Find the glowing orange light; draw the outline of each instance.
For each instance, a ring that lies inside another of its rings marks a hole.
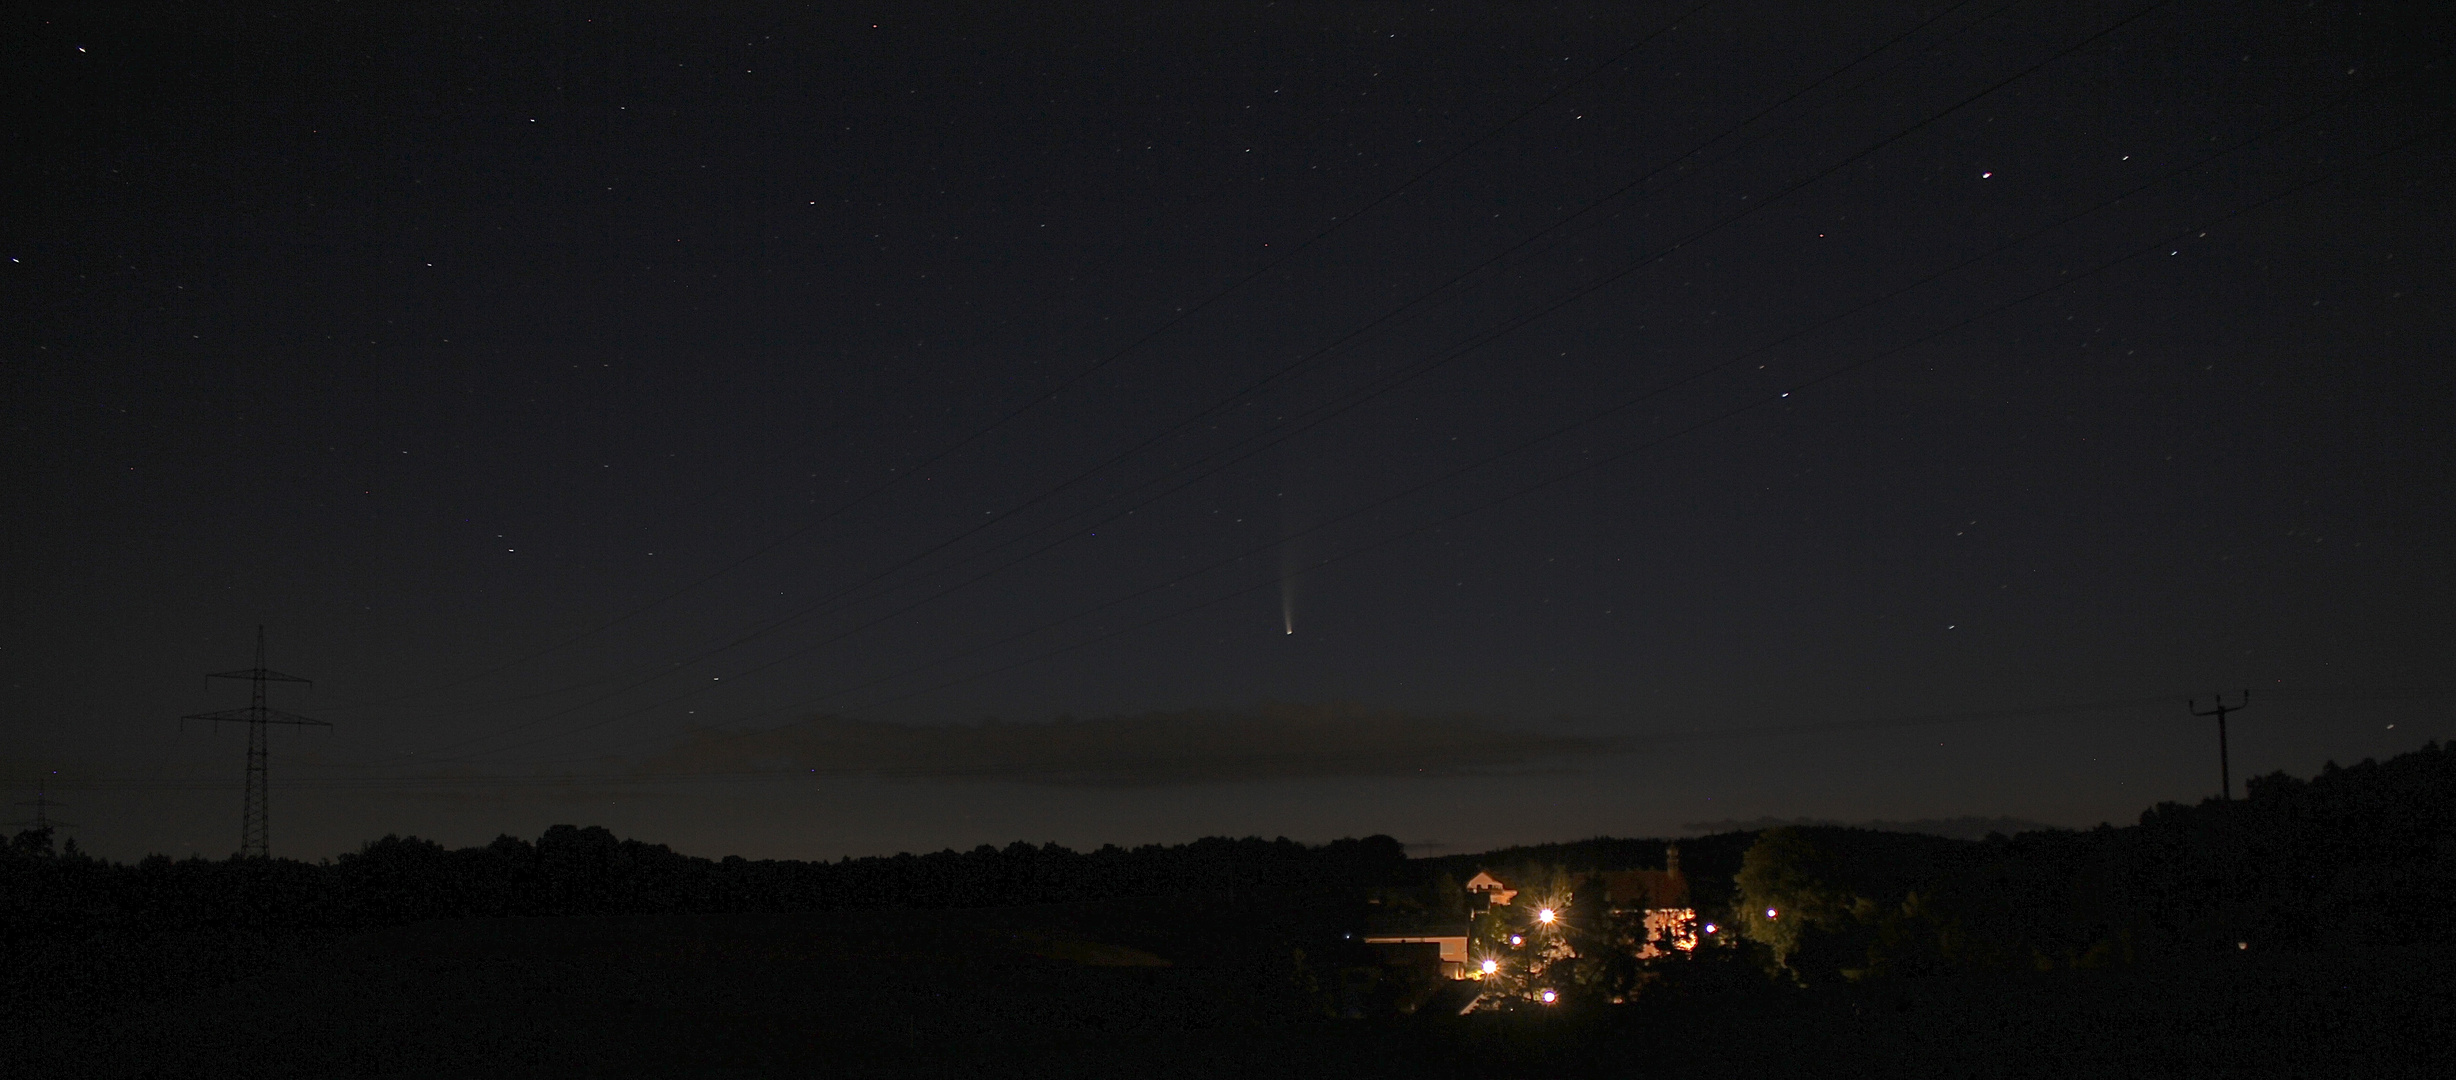
[[[1693,951],[1700,942],[1698,926],[1693,909],[1650,909],[1644,915],[1645,936],[1637,951],[1638,959],[1651,959],[1665,954],[1667,949]],[[1712,933],[1718,928],[1709,923],[1704,932]]]

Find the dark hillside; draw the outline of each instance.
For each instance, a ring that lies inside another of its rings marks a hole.
[[[1510,847],[1482,853],[1439,856],[1411,861],[1423,881],[1444,874],[1463,882],[1483,868],[1505,875],[1514,868],[1558,867],[1572,874],[1627,869],[1662,869],[1665,865],[1667,840],[1598,837],[1580,841]],[[1735,832],[1678,839],[1683,873],[1701,910],[1720,911],[1729,905],[1732,879],[1739,869],[1742,855],[1757,837],[1755,832]]]
[[[304,948],[357,930],[434,919],[819,912],[999,907],[1157,896],[1317,898],[1304,908],[1335,918],[1333,897],[1406,878],[1404,851],[1387,836],[1308,846],[1285,840],[1210,838],[1182,845],[1074,852],[1051,843],[826,862],[715,860],[687,856],[591,827],[556,826],[533,844],[506,836],[485,847],[453,850],[415,838],[387,837],[327,865],[281,860],[174,861],[154,855],[131,866],[51,851],[48,834],[23,833],[0,856],[0,1006],[22,1017],[83,1011],[192,992],[263,969]]]
[[[1369,897],[1490,866],[1584,869],[1660,866],[1663,842],[1607,839],[1409,862],[1386,836],[1315,847],[1257,838],[1085,853],[1026,845],[819,864],[696,859],[585,828],[458,851],[391,837],[333,864],[149,859],[130,867],[51,850],[42,834],[21,834],[0,863],[11,1023],[0,1039],[12,1076],[655,1075],[1055,1075],[1620,1076],[1636,1062],[1669,1076],[1988,1075],[2447,1075],[2456,949],[2444,900],[2456,883],[2456,758],[2436,744],[2383,762],[2254,780],[2245,800],[2153,807],[2135,826],[1965,841],[1853,829],[1789,827],[1682,841],[1682,866],[1696,886],[1738,898],[1746,942],[1671,958],[1621,1007],[1586,999],[1514,1013],[1337,1019],[1370,996],[1373,954],[1353,939]]]
[[[1142,900],[1023,908],[788,915],[635,916],[437,921],[371,931],[214,993],[10,1035],[11,1075],[107,1078],[408,1077],[1004,1077],[1669,1077],[1707,1080],[1850,1076],[2446,1076],[2447,955],[2405,950],[2297,957],[2256,955],[2009,979],[1965,976],[1664,1002],[1617,1010],[1339,1021],[1304,1011],[1269,905]]]
[[[2280,774],[2251,779],[2245,799],[2152,807],[2133,827],[2032,833],[1975,844],[1844,830],[1785,828],[1765,832],[1745,857],[1743,918],[1749,935],[1788,957],[1793,949],[1821,950],[1826,974],[2110,967],[2157,957],[2259,951],[2322,953],[2345,948],[2446,947],[2456,926],[2442,901],[2456,886],[2456,753],[2435,743],[2392,759],[2343,768],[2330,764],[2308,782]],[[1780,926],[1755,917],[1766,907],[1804,915]]]

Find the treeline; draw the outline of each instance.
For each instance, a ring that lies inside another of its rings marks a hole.
[[[2112,966],[2157,956],[2398,946],[2447,947],[2456,941],[2456,919],[2445,899],[2456,891],[2456,750],[2434,743],[2395,758],[2343,768],[2331,763],[2309,781],[2278,773],[2249,780],[2242,800],[2158,805],[2131,827],[2030,833],[1973,843],[1839,828],[1802,827],[1768,830],[1747,850],[1727,917],[1785,973],[1806,981],[1968,970],[2044,970]]]
[[[1169,895],[1194,895],[1297,904],[1405,876],[1402,845],[1385,835],[1312,846],[1285,840],[1211,838],[1180,845],[1074,851],[1050,844],[812,862],[697,858],[590,827],[555,826],[533,843],[507,836],[483,847],[452,849],[422,839],[388,836],[329,862],[149,857],[130,865],[91,858],[41,832],[23,832],[0,848],[0,1013],[25,1021],[151,999],[178,999],[308,955],[341,934],[422,920],[481,917],[768,913],[897,908],[981,907]]]
[[[1668,864],[1667,847],[1676,842],[1683,873],[1698,910],[1724,911],[1730,907],[1734,879],[1744,854],[1760,834],[1754,831],[1736,831],[1671,840],[1598,837],[1578,841],[1516,846],[1477,854],[1435,856],[1414,860],[1419,880],[1427,883],[1442,878],[1464,883],[1480,870],[1488,870],[1507,881],[1535,881],[1560,872],[1574,878],[1597,872],[1636,869],[1663,869]]]
[[[1313,846],[1286,840],[1208,838],[1181,845],[1075,851],[1050,843],[816,862],[692,857],[591,827],[555,826],[533,843],[505,835],[489,845],[455,850],[422,839],[387,836],[328,863],[276,860],[174,860],[156,855],[128,865],[52,851],[47,833],[20,833],[0,858],[0,931],[9,945],[31,938],[203,928],[355,928],[437,918],[818,911],[848,909],[1000,906],[1152,895],[1371,886],[1405,875],[1403,846],[1385,835]]]

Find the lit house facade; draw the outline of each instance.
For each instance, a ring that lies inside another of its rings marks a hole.
[[[1688,884],[1680,869],[1678,844],[1667,845],[1665,870],[1621,870],[1601,875],[1605,884],[1607,909],[1615,917],[1643,922],[1643,937],[1637,953],[1640,958],[1653,958],[1670,949],[1693,950],[1698,944],[1698,924]]]
[[[1693,950],[1698,944],[1699,926],[1676,844],[1667,847],[1665,869],[1608,871],[1598,875],[1604,887],[1603,907],[1641,959],[1652,959],[1673,950]],[[1367,944],[1417,956],[1436,955],[1441,972],[1452,979],[1478,977],[1469,955],[1471,933],[1468,920],[1422,912],[1390,912],[1369,921],[1364,940]],[[1469,913],[1512,906],[1524,890],[1485,869],[1463,884]],[[1555,940],[1552,945],[1566,953],[1567,943]]]
[[[1443,976],[1454,979],[1467,978],[1469,937],[1468,926],[1464,921],[1422,920],[1378,920],[1369,925],[1364,940],[1368,945],[1406,951],[1424,950],[1432,953]]]

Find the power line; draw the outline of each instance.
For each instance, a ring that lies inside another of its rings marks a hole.
[[[1156,623],[1260,588],[1274,587],[1286,578],[1390,544],[1586,472],[1790,396],[1793,394],[1972,324],[1996,313],[2028,302],[2315,186],[2328,178],[2325,174],[2146,245],[2049,286],[1892,348],[1872,355],[1697,424],[1586,464],[1571,471],[1458,513],[1224,596],[1094,640],[1095,642],[1146,628]],[[1751,350],[1674,383],[1673,386],[1693,381],[1708,371],[1719,370],[1902,295],[2063,225],[2095,213],[2189,171],[2197,169],[2255,143],[2299,125],[2352,96],[2351,91],[2302,115],[2238,142],[2199,161],[2178,168],[2088,208],[1919,280],[1854,309]],[[1169,581],[1119,598],[1084,612],[1001,639],[998,642],[819,698],[819,702],[1012,643],[1105,609],[1163,591],[1264,552],[1294,537],[1263,544],[1170,579]],[[1452,480],[1506,457],[1621,411],[1662,392],[1668,386],[1622,402],[1304,531],[1313,532],[1370,513],[1417,493]],[[2412,139],[2367,156],[2374,160],[2412,145]],[[874,701],[873,705],[903,700],[927,691]],[[955,681],[962,681],[1012,669],[1016,664]],[[955,684],[941,682],[929,690]],[[1070,646],[1059,653],[1091,643]],[[777,710],[752,715],[772,715]]]
[[[1188,418],[1012,508],[851,585],[744,632],[724,644],[703,651],[687,659],[676,662],[597,697],[567,707],[501,731],[491,732],[408,756],[423,756],[457,749],[578,712],[654,682],[666,679],[686,668],[770,634],[805,617],[831,608],[836,602],[1037,505],[1132,456],[1246,398],[1302,366],[1311,363],[1426,302],[1597,209],[1617,199],[1777,111],[1829,81],[1873,59],[1972,2],[1961,0],[1856,58],[1810,82],[1731,127],[1651,169],[1575,211],[1554,220],[1511,247],[1426,290],[1325,345],[1319,347]],[[1322,414],[1284,436],[1196,475],[1195,482],[1245,459],[1297,433],[1326,422],[1410,380],[1438,368],[1511,331],[1547,315],[1570,302],[1694,244],[1734,222],[1750,216],[1793,192],[1855,161],[1856,156],[1777,193],[1663,247],[1649,257],[1589,285],[1566,300],[1517,319],[1501,329],[1489,333],[1458,350],[1384,378],[1372,391],[1340,408]],[[1146,506],[1192,484],[1189,480],[1135,505]],[[830,643],[878,623],[874,621],[823,641]],[[1894,140],[1887,140],[1863,152],[1860,156],[1877,151]],[[1012,540],[981,553],[985,556],[1016,541]],[[1046,527],[1023,534],[1017,541],[1045,531]],[[938,592],[920,602],[925,603],[952,590]],[[1027,559],[1056,545],[1049,545],[1035,550]],[[1866,85],[1865,80],[1843,92],[1848,93]],[[911,610],[916,604],[898,610],[889,617]],[[1112,514],[1102,522],[1115,521],[1122,514]],[[2119,23],[2089,40],[2123,25]],[[1896,140],[1917,127],[1896,134]],[[980,580],[981,576],[967,580],[964,585]],[[1165,476],[1145,484],[1167,481]],[[1003,563],[1000,570],[1020,560]],[[1200,460],[1189,467],[1200,467]]]
[[[1801,737],[2036,720],[2171,707],[2170,696],[2138,696],[2025,707],[1883,715],[1836,720],[1762,724],[1729,728],[1686,728],[1643,732],[1611,738],[1603,752],[1637,753],[1668,743],[1728,741]],[[840,776],[865,772],[861,767],[721,770],[661,775],[466,775],[375,777],[322,777],[285,781],[280,785],[290,790],[374,790],[392,788],[647,786]],[[2322,701],[2405,701],[2456,696],[2456,686],[2381,688],[2270,688],[2262,691],[2269,696]],[[72,781],[70,787],[99,790],[175,790],[210,789],[216,782],[199,779],[158,779],[129,777]]]
[[[1281,578],[1307,572],[1372,551],[1536,492],[1785,399],[1797,393],[1968,326],[2000,312],[2053,293],[2149,253],[2318,185],[2329,178],[2323,175],[2171,235],[2035,291],[1899,345],[1871,355],[1623,451],[1605,455],[1563,473],[1417,527],[1283,574]],[[1024,666],[1129,634],[1281,582],[1275,578],[1108,633],[1013,663],[938,683],[907,694],[871,701],[872,706],[899,701]],[[1128,595],[1096,608],[925,666],[935,666],[988,651],[1111,607],[1159,592],[1235,560],[1223,560],[1159,586]],[[817,699],[823,701],[911,674],[915,669],[870,681]],[[1360,514],[1425,488],[1426,484],[1364,509]],[[2370,156],[2376,158],[2412,145],[2410,140]],[[1268,545],[1249,551],[1240,559],[1276,546]],[[1441,478],[1454,478],[1466,469]]]
[[[866,578],[748,632],[725,645],[680,662],[680,666],[690,665],[758,638],[807,616],[834,608],[836,602],[971,537],[989,529],[1219,413],[1245,401],[1285,376],[1338,350],[1398,316],[1430,302],[1452,288],[1494,266],[1570,224],[1684,162],[1843,73],[1885,51],[1974,0],[1963,0],[1862,56],[1804,86],[1719,135],[1709,139],[1536,231],[1511,247],[1426,290],[1325,345],[1319,347],[1198,412],[1014,507]],[[1066,519],[1062,518],[970,556],[978,559],[1045,531]],[[1405,382],[1457,357],[1455,353],[1429,365],[1418,366],[1362,400],[1370,400],[1390,386]],[[1111,497],[1068,516],[1075,516],[1113,502],[1130,492]],[[1172,476],[1199,466],[1215,454],[1173,471]],[[1222,468],[1252,456],[1248,454],[1229,460]],[[1203,472],[1197,479],[1215,474],[1216,468]],[[1166,475],[1138,486],[1166,481]],[[1306,430],[1322,421],[1317,420],[1298,429]],[[1666,255],[1681,245],[1675,245],[1661,253]],[[1693,236],[1681,243],[1693,243],[1698,237]],[[1136,505],[1149,506],[1154,499]],[[1117,520],[1114,514],[1103,522]]]
[[[2145,7],[2065,47],[2057,52],[1968,96],[1950,106],[1890,135],[1883,139],[1822,170],[1818,171],[1807,178],[1788,185],[1775,194],[1766,198],[1752,201],[1748,207],[1732,214],[1665,247],[1637,262],[1616,271],[1608,272],[1582,286],[1567,297],[1512,320],[1501,328],[1483,334],[1449,354],[1441,357],[1433,362],[1433,366],[1437,366],[1466,353],[1479,348],[1502,336],[1556,311],[1610,284],[1626,278],[1630,274],[1651,264],[1684,247],[1692,244],[1738,220],[1756,213],[1795,192],[1899,141],[1937,121],[1958,111],[2033,73],[2062,58],[2082,49],[2161,7],[2165,6],[2164,1]],[[1637,398],[1626,401],[1584,419],[1546,433],[1473,463],[1460,469],[1407,489],[1395,495],[1290,536],[1284,537],[1279,541],[1252,549],[1238,555],[1211,563],[1202,568],[1179,576],[1157,586],[1144,589],[1050,624],[1003,639],[990,645],[959,654],[954,657],[934,662],[925,667],[949,662],[1002,646],[1043,631],[1126,602],[1169,589],[1208,572],[1277,547],[1296,536],[1306,535],[1372,511],[1404,498],[1411,496],[1428,488],[1455,478],[1504,457],[1509,456],[1529,447],[1556,438],[1560,435],[1632,406],[1641,401],[1646,400],[1683,385],[1737,362],[1742,357],[1737,357],[1685,377],[1667,386],[1651,391]],[[571,731],[564,732],[547,738],[560,738],[598,727],[647,711],[668,706],[704,692],[706,686],[700,686],[671,697],[633,709]],[[902,612],[899,611],[861,625],[853,629],[822,640],[786,655],[735,673],[736,677],[746,674],[753,674],[773,667],[810,650],[840,640],[849,635],[874,626]],[[882,677],[846,690],[836,692],[817,699],[822,701],[910,674],[909,670],[902,673]],[[530,740],[510,747],[496,748],[499,750],[514,749],[544,740]],[[1352,402],[1333,413],[1343,412],[1354,407],[1362,402]],[[556,715],[566,715],[586,706],[585,704],[564,711]],[[519,726],[530,727],[553,717],[547,717]],[[663,673],[632,685],[644,685],[655,678],[661,678]],[[945,595],[945,590],[921,602],[926,603],[928,599],[934,599],[936,595]],[[2007,244],[1997,248],[1998,251],[2013,245]],[[768,715],[777,710],[769,710],[768,712],[754,715]],[[598,701],[606,700],[614,695],[608,695]],[[1931,277],[1913,285],[1923,284]],[[470,740],[458,745],[465,745],[469,742],[479,740]],[[1276,585],[1279,579],[1273,579],[1272,584]],[[1750,355],[1758,349],[1742,356]],[[1889,296],[1878,301],[1892,298]],[[1772,344],[1763,348],[1772,348]],[[979,576],[971,580],[979,580]]]
[[[928,469],[1056,397],[1301,254],[1547,106],[1577,86],[1610,69],[1717,1],[1703,0],[1679,16],[1466,143],[1349,214],[1333,218],[1331,224],[1252,271],[1177,312],[1152,330],[1108,353],[1039,396],[998,416],[988,425],[817,518],[718,569],[593,628],[497,666],[454,681],[464,683],[487,678],[581,642],[722,577],[833,520]],[[697,506],[729,490],[730,484],[689,505]],[[807,439],[771,462],[798,452],[811,442]]]

